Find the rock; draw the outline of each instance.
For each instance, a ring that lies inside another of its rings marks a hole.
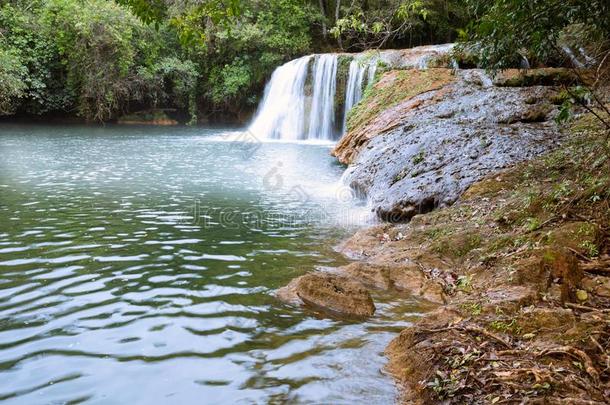
[[[434,303],[445,303],[446,299],[442,285],[435,281],[428,279],[418,266],[414,265],[386,265],[360,262],[356,262],[336,269],[337,273],[370,287],[385,290],[391,290],[404,291],[409,293],[416,297],[422,298]]]
[[[566,68],[540,68],[536,69],[521,70],[517,69],[508,69],[498,74],[494,79],[495,86],[508,87],[549,86],[570,85],[580,81],[579,75],[570,69]],[[585,72],[580,72],[582,77]],[[585,77],[589,74],[584,74]]]
[[[587,301],[588,297],[588,295],[586,291],[584,290],[577,290],[576,292],[576,296],[578,300],[582,302]]]
[[[583,280],[583,287],[584,287],[591,292],[596,295],[605,298],[610,298],[610,279],[604,276],[600,276],[588,275],[588,277]]]
[[[539,298],[537,291],[533,288],[524,286],[500,286],[500,287],[489,289],[484,294],[486,304],[485,306],[486,310],[495,311],[499,308],[505,311],[514,312],[525,306],[535,304]]]
[[[172,110],[152,109],[154,110],[148,110],[136,112],[120,117],[117,122],[118,124],[135,125],[152,125],[171,126],[178,125],[178,121],[173,119],[168,116],[167,112]]]
[[[367,286],[378,289],[387,290],[394,288],[394,281],[391,277],[390,272],[390,268],[386,266],[373,265],[362,262],[355,262],[337,269],[338,273],[344,276],[357,281]]]
[[[305,304],[334,314],[357,317],[365,317],[372,316],[376,310],[372,299],[367,289],[361,284],[344,277],[326,273],[312,273],[299,278],[296,287],[296,294]]]
[[[300,305],[304,303],[299,297],[297,293],[297,287],[301,277],[298,277],[292,280],[291,280],[289,284],[285,286],[278,289],[275,293],[275,297],[281,301],[291,305]]]
[[[560,334],[573,327],[576,322],[576,319],[572,311],[568,309],[554,307],[550,308],[538,307],[530,307],[525,308],[515,315],[516,323],[522,334],[533,333],[540,337],[553,333],[558,333]]]
[[[385,73],[369,96],[361,102],[376,105],[372,118],[349,131],[340,141],[333,152],[343,163],[351,163],[343,177],[350,186],[368,199],[373,209],[381,219],[392,222],[409,221],[413,216],[452,204],[473,184],[491,174],[521,162],[529,160],[558,146],[563,136],[552,119],[558,114],[558,107],[546,102],[553,90],[546,86],[516,87],[481,86],[467,79],[474,75],[485,76],[483,71],[460,72],[450,80],[445,69],[429,69],[421,93],[405,90],[406,99],[398,99],[386,108],[380,108],[374,97],[383,98],[384,91],[382,87],[384,83],[403,83],[393,72]],[[438,74],[438,82],[429,78]],[[422,73],[409,72],[414,77]],[[536,104],[531,104],[532,100],[541,100]]]
[[[566,223],[552,230],[547,237],[549,244],[560,246],[574,250],[586,256],[596,256],[599,250],[599,246],[601,239],[601,231],[597,225],[589,222],[579,221]]]
[[[425,103],[434,102],[433,98],[417,96],[442,88],[453,81],[454,77],[449,69],[431,69],[429,70],[394,70],[384,74],[374,86],[374,90],[369,97],[351,111],[348,122],[349,134],[340,139],[332,153],[343,163],[348,164],[352,162],[357,155],[371,138],[384,131],[394,127],[403,120],[404,116],[410,115]]]

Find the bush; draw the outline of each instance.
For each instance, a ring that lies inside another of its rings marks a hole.
[[[23,79],[27,75],[27,70],[17,55],[17,51],[13,49],[0,49],[0,115],[8,115],[14,113],[18,104],[18,99],[23,96],[26,88],[26,84]]]

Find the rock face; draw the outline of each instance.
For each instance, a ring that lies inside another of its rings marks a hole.
[[[396,72],[387,72],[357,108],[348,123],[349,130],[332,153],[349,166],[344,176],[344,182],[368,199],[373,209],[380,218],[392,222],[407,221],[416,214],[452,204],[472,184],[493,172],[532,158],[558,145],[560,136],[554,121],[558,108],[549,101],[554,93],[553,88],[546,86],[514,87],[498,86],[481,70],[458,71],[452,80],[447,79],[448,69],[429,69],[424,71],[413,70],[400,72],[416,78],[405,82],[411,87],[419,83],[424,83],[415,95],[410,87],[401,92],[394,89],[392,94],[402,94],[404,98],[380,105],[380,100],[390,91],[385,87],[401,85],[399,81],[387,79]],[[370,115],[370,106],[378,110],[369,120],[359,120],[359,113]],[[430,80],[431,75],[439,77],[438,81]]]

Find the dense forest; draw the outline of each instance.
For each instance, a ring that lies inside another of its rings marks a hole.
[[[608,38],[609,14],[607,2],[554,1],[402,0],[272,0],[266,1],[116,0],[2,0],[0,6],[0,115],[43,116],[77,116],[88,121],[110,121],[125,113],[155,108],[174,109],[183,122],[197,123],[213,119],[244,119],[255,107],[266,80],[275,67],[292,58],[314,52],[346,51],[351,52],[374,48],[403,48],[426,44],[471,40],[476,41],[478,58],[485,67],[504,67],[517,64],[527,54],[528,59],[542,63],[557,60],[556,41],[569,25],[576,34]],[[529,24],[535,16],[537,24]]]

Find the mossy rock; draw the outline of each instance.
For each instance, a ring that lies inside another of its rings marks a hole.
[[[582,77],[588,77],[588,74],[578,75],[569,69],[563,68],[540,68],[542,69],[521,70],[513,69],[509,69],[498,74],[494,79],[494,85],[502,87],[519,87],[542,86],[558,86],[563,84],[568,85],[572,85],[578,83]]]
[[[464,231],[466,232],[461,232],[439,237],[431,244],[431,250],[443,257],[448,257],[458,259],[464,257],[473,250],[482,246],[483,238],[478,233],[474,233],[470,231]]]
[[[139,125],[162,125],[169,126],[178,125],[178,121],[171,118],[167,113],[167,112],[175,110],[146,110],[132,113],[121,117],[116,122],[120,124]]]
[[[598,255],[601,238],[601,231],[598,225],[588,222],[570,222],[552,230],[546,235],[546,244],[552,246],[556,246],[570,249],[588,257],[594,257]]]
[[[411,69],[409,70],[394,70],[384,73],[380,80],[373,86],[368,86],[364,94],[361,102],[355,107],[351,111],[348,118],[348,127],[349,131],[353,131],[360,127],[365,125],[381,112],[390,108],[403,101],[428,91],[440,88],[455,79],[449,69],[437,69],[419,70]]]

